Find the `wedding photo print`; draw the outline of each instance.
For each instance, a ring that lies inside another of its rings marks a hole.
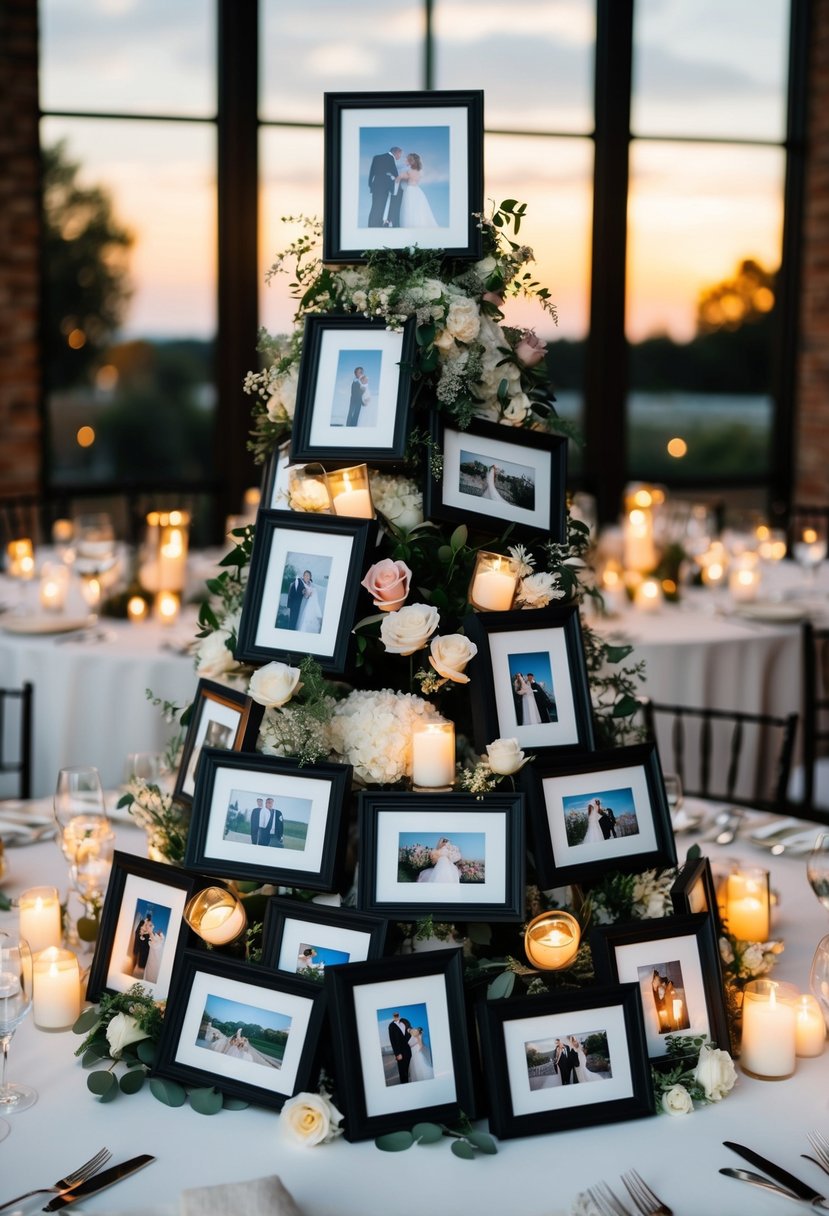
[[[676,1033],[690,1029],[691,1024],[689,1016],[680,960],[673,960],[638,967],[638,976],[644,1009],[651,1011],[656,1020],[656,1028],[660,1035]]]
[[[365,126],[359,130],[359,175],[365,186],[359,212],[359,226],[369,228],[446,229],[449,223],[450,163],[450,128],[444,125],[403,127]]]
[[[528,1081],[531,1090],[551,1088],[608,1080],[612,1077],[612,1073],[607,1034],[605,1030],[591,1031],[587,1033],[565,1034],[551,1038],[531,1041],[525,1044]]]
[[[512,653],[508,657],[509,671],[512,683],[516,727],[538,726],[558,721],[550,655],[545,651]]]
[[[434,1079],[434,1069],[432,1060],[427,1007],[424,1002],[393,1009],[385,1008],[377,1010],[377,1022],[385,1081],[387,1087]]]
[[[634,797],[630,786],[562,797],[562,804],[565,820],[568,846],[572,847],[582,844],[595,844],[639,833]]]
[[[303,633],[321,633],[328,584],[332,563],[332,558],[288,551],[282,577],[282,588],[275,627]]]
[[[292,1021],[291,1017],[268,1010],[260,1009],[218,996],[210,993],[205,1002],[196,1040],[196,1045],[206,1050],[267,1068],[281,1069]]]
[[[231,789],[223,833],[224,839],[242,843],[248,843],[266,848],[304,850],[312,808],[312,800],[281,795],[278,799],[249,790]]]
[[[130,975],[135,979],[151,984],[157,984],[161,971],[162,959],[166,944],[171,915],[171,908],[139,898],[136,902],[133,918],[130,951],[122,967],[123,972]]]
[[[300,903],[287,897],[271,896],[266,903],[262,936],[262,965],[321,983],[327,970],[352,962],[362,962],[382,955],[387,929],[386,919],[359,913],[353,908],[332,907],[307,901]]]
[[[399,834],[398,871],[398,881],[402,883],[410,882],[443,884],[476,883],[485,883],[485,834],[481,832],[456,832],[449,836],[436,833],[406,831]]]

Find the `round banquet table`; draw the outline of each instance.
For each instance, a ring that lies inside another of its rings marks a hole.
[[[35,1107],[9,1119],[13,1131],[0,1146],[0,1200],[53,1180],[107,1144],[116,1162],[146,1151],[158,1159],[143,1171],[77,1206],[76,1211],[138,1216],[174,1216],[182,1189],[279,1175],[305,1216],[377,1216],[393,1210],[404,1216],[419,1216],[426,1205],[433,1216],[499,1216],[512,1211],[527,1216],[564,1216],[583,1188],[603,1179],[621,1193],[620,1173],[636,1168],[678,1216],[729,1216],[750,1211],[753,1216],[778,1216],[787,1209],[781,1198],[720,1176],[719,1166],[742,1164],[721,1142],[734,1138],[780,1163],[820,1189],[829,1190],[829,1180],[799,1154],[809,1151],[807,1131],[829,1131],[829,1054],[798,1061],[795,1075],[784,1081],[766,1082],[741,1075],[729,1098],[684,1117],[658,1117],[500,1142],[497,1155],[466,1162],[453,1157],[447,1142],[394,1154],[381,1153],[370,1141],[352,1144],[342,1140],[316,1148],[296,1147],[279,1140],[276,1113],[256,1108],[204,1117],[188,1107],[173,1109],[158,1103],[147,1090],[102,1106],[86,1089],[86,1075],[73,1053],[80,1040],[70,1032],[43,1032],[28,1018],[17,1032],[10,1053],[10,1077],[32,1084],[40,1094]],[[741,838],[727,849],[703,845],[713,863],[736,857],[767,866],[779,899],[772,931],[787,944],[773,975],[807,991],[810,962],[819,939],[829,931],[829,919],[806,883],[804,856],[770,857]],[[65,891],[64,863],[54,842],[8,850],[10,870],[2,887],[12,896],[29,886],[53,883]],[[145,835],[132,826],[118,825],[118,847],[143,854]],[[0,913],[0,927],[13,927],[16,913]],[[680,857],[692,837],[680,836],[677,843]]]

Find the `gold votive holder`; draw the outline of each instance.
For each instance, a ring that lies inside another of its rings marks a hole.
[[[326,473],[326,481],[334,515],[356,518],[373,519],[375,514],[371,492],[367,465],[363,464]]]
[[[26,580],[32,578],[35,571],[34,548],[32,538],[25,537],[11,540],[7,546],[7,556],[6,571],[9,576]]]
[[[519,564],[513,559],[493,552],[479,551],[476,557],[476,561],[469,587],[468,600],[471,607],[478,611],[508,611],[513,606],[519,575]]]
[[[242,903],[234,893],[223,887],[211,886],[196,893],[187,903],[184,910],[184,918],[193,931],[203,940],[211,945],[220,946],[228,945],[238,940],[245,931],[247,924],[247,917]]]
[[[569,966],[575,959],[579,949],[581,938],[581,928],[575,917],[563,910],[551,910],[534,918],[527,927],[524,940],[525,951],[530,964],[542,970],[558,970]]]

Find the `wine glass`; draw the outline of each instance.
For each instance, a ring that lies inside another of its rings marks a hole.
[[[4,931],[0,931],[0,1042],[2,1046],[2,1073],[0,1077],[0,1113],[11,1114],[26,1110],[37,1101],[37,1092],[31,1088],[18,1083],[8,1083],[6,1075],[9,1045],[16,1029],[30,1011],[32,1003],[32,956],[26,939],[14,937]]]
[[[814,955],[810,971],[810,989],[821,1005],[828,1030],[829,1028],[829,935],[825,935],[820,941]]]
[[[825,517],[817,514],[799,515],[793,541],[792,551],[794,559],[806,572],[806,589],[811,591],[815,589],[819,567],[827,555],[827,522]]]
[[[807,863],[807,876],[812,889],[823,906],[829,911],[829,833],[819,834],[811,851]]]
[[[70,878],[83,903],[85,916],[95,918],[98,903],[104,891],[111,864],[115,837],[106,814],[105,802],[98,769],[92,766],[63,768],[59,772],[53,804],[55,817],[59,830],[58,842],[70,868]]]

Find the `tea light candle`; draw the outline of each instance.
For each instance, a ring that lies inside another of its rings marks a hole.
[[[760,586],[760,572],[758,568],[758,560],[755,554],[747,553],[742,556],[730,573],[728,583],[732,599],[737,603],[750,602],[756,599]]]
[[[127,616],[129,621],[133,623],[139,623],[145,621],[148,615],[148,609],[147,602],[142,596],[136,595],[129,598],[127,605]]]
[[[325,475],[335,515],[370,519],[374,518],[374,509],[369,486],[367,465],[361,465]]]
[[[796,1017],[796,1055],[802,1057],[814,1057],[823,1054],[826,1035],[826,1028],[820,1004],[812,994],[801,994],[798,999],[795,1007]]]
[[[12,577],[24,579],[29,579],[33,576],[35,569],[33,543],[30,538],[20,538],[7,543],[7,573]]]
[[[732,872],[728,878],[727,885],[725,918],[730,932],[737,938],[743,941],[765,942],[769,939],[770,925],[770,906],[768,872],[761,868]]]
[[[173,591],[159,591],[156,596],[154,602],[154,615],[159,622],[166,625],[173,624],[179,616],[179,596]]]
[[[53,612],[59,612],[63,610],[65,603],[69,579],[69,568],[63,564],[45,563],[42,570],[39,591],[40,606],[46,611]]]
[[[34,955],[33,960],[33,1018],[36,1025],[43,1029],[64,1029],[72,1026],[80,1014],[80,973],[78,959],[72,952],[51,946]]]
[[[795,1005],[798,995],[793,986],[769,980],[757,980],[747,983],[744,992],[740,1064],[743,1069],[761,1078],[778,1079],[787,1077],[794,1072],[796,1048],[796,1016]]]
[[[625,608],[627,603],[627,596],[622,567],[618,561],[610,559],[606,564],[601,577],[601,590],[605,611],[609,614],[617,614]]]
[[[455,732],[453,723],[442,721],[416,723],[413,730],[412,745],[412,780],[414,786],[426,789],[446,788],[452,785],[455,779]]]
[[[542,913],[531,921],[526,930],[524,944],[527,957],[531,964],[540,969],[547,970],[557,970],[568,966],[575,958],[578,952],[581,938],[581,931],[578,921],[569,913],[558,910]]]
[[[239,899],[229,890],[219,887],[209,887],[197,893],[187,904],[184,911],[184,918],[197,935],[210,944],[219,946],[231,944],[244,932],[247,922],[245,910]]]
[[[47,947],[60,946],[62,938],[62,929],[60,905],[57,888],[49,887],[35,887],[22,892],[19,900],[20,922],[20,935],[26,939],[33,954]]]
[[[636,588],[634,595],[634,603],[639,610],[646,612],[654,612],[659,611],[664,601],[664,596],[661,584],[658,579],[646,578]]]
[[[470,586],[469,601],[473,608],[485,611],[508,611],[512,606],[517,580],[517,566],[513,559],[489,552],[479,552],[476,559],[476,564]]]

